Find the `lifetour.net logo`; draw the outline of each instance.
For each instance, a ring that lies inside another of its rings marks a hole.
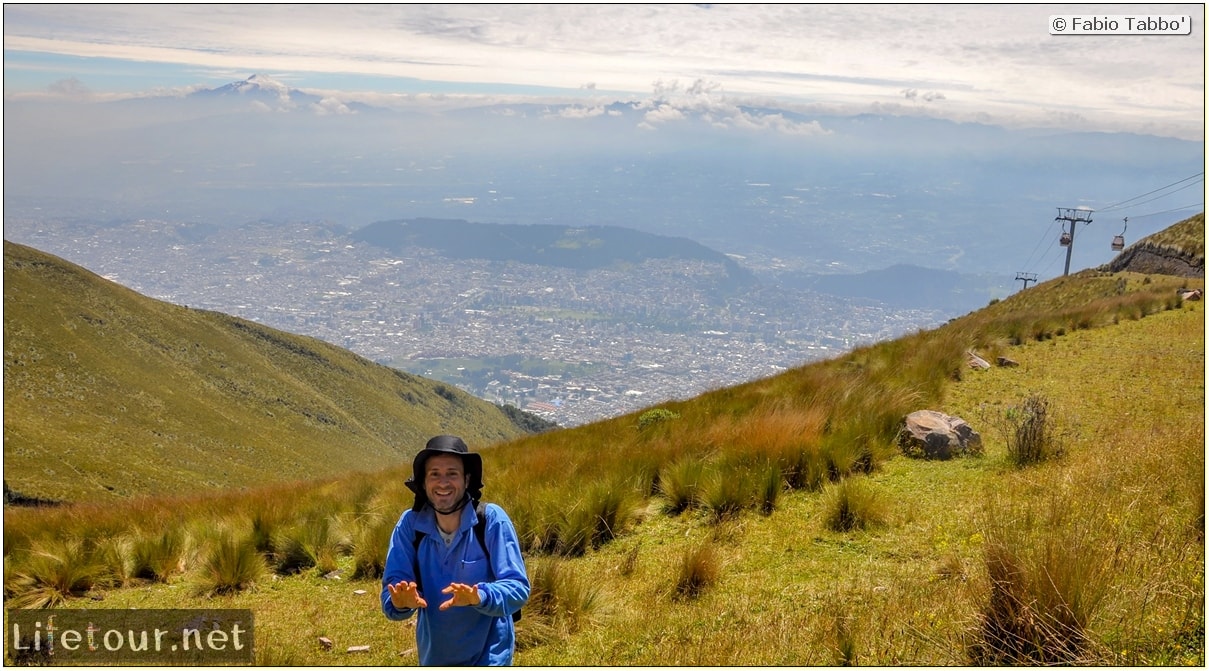
[[[7,613],[5,665],[183,665],[194,666],[254,664],[253,643],[253,614],[249,609],[9,609]]]

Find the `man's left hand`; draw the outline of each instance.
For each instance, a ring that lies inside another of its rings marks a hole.
[[[457,583],[452,583],[441,592],[445,594],[453,594],[452,598],[443,603],[439,606],[440,610],[445,610],[454,606],[475,606],[481,603],[479,592],[477,586]]]

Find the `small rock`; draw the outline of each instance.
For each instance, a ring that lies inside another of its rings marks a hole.
[[[999,356],[997,359],[997,364],[1001,367],[1015,367],[1020,366],[1018,362],[1014,360],[1004,356]]]
[[[366,590],[360,589],[358,589],[353,592],[356,595],[363,595],[367,593]]]
[[[318,641],[325,650],[329,650],[333,647],[333,643],[330,638],[322,636],[318,638]]]
[[[325,579],[333,580],[337,580],[341,579],[340,571],[339,570],[333,571],[321,576]]]
[[[347,650],[348,653],[370,652],[370,645],[359,645],[357,646],[350,646]]]
[[[970,368],[980,370],[986,370],[991,368],[991,365],[973,351],[967,351],[967,362]]]

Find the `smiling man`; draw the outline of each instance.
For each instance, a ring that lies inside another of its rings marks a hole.
[[[392,620],[404,620],[418,612],[416,631],[419,660],[422,665],[510,665],[515,648],[514,618],[529,597],[530,587],[513,523],[500,506],[481,503],[482,461],[459,437],[444,435],[433,437],[413,460],[413,476],[405,483],[415,494],[414,507],[404,512],[394,530],[386,559],[381,597],[383,613]]]

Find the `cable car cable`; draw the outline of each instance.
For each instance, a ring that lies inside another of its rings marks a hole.
[[[1096,210],[1097,214],[1119,208],[1130,202],[1153,194],[1184,182],[1198,178],[1203,178],[1205,172],[1201,172],[1154,190]],[[1193,185],[1189,184],[1170,192],[1173,193]],[[1142,203],[1136,203],[1132,206]],[[1155,199],[1163,197],[1159,196]]]
[[[1132,216],[1129,218],[1138,219],[1164,214],[1197,208],[1203,208],[1204,204],[1203,202],[1199,203],[1186,206],[1140,215],[1130,215]]]

